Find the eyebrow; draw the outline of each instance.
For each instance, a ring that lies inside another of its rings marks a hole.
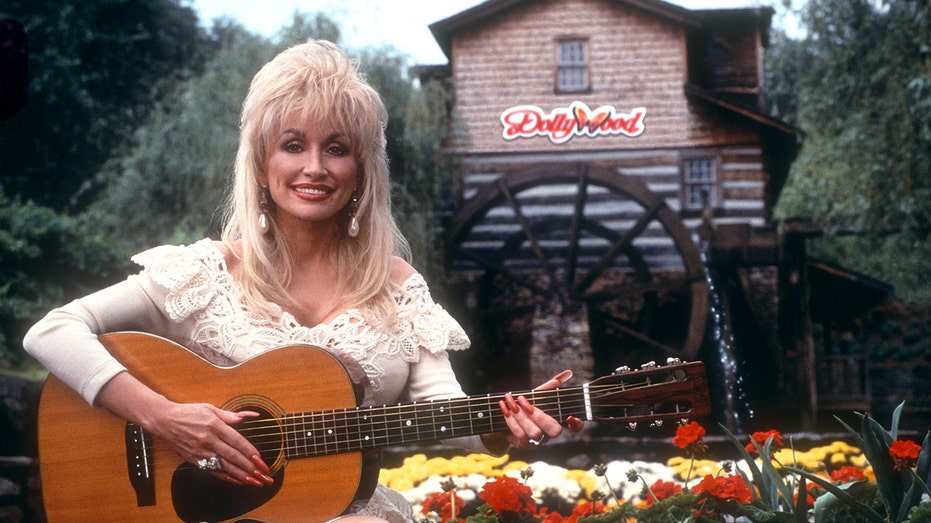
[[[290,135],[294,135],[303,138],[307,134],[303,131],[298,129],[288,128],[281,132],[280,136]],[[326,137],[326,141],[333,141],[339,139],[349,139],[349,135],[337,131],[333,133]]]

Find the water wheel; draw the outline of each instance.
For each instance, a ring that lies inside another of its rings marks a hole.
[[[479,324],[496,324],[504,332],[495,343],[500,346],[519,345],[526,334],[526,322],[510,321],[544,307],[558,311],[585,308],[596,373],[608,372],[621,364],[638,364],[652,359],[663,363],[666,357],[693,359],[701,344],[708,312],[708,294],[700,253],[685,225],[664,199],[633,178],[622,175],[610,168],[581,163],[540,166],[507,172],[483,187],[463,205],[446,230],[453,274],[468,274],[476,291],[468,306]],[[509,366],[512,362],[498,358],[498,365]]]

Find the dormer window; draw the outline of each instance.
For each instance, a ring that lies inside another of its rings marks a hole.
[[[556,93],[575,93],[588,91],[590,87],[589,82],[587,40],[581,39],[566,39],[557,41]]]

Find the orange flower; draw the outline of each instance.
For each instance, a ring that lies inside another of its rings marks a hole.
[[[718,499],[723,501],[730,500],[734,500],[748,503],[752,501],[752,495],[750,489],[739,474],[735,474],[724,476],[714,476],[709,474],[705,476],[699,484],[694,487],[694,492]]]
[[[422,514],[425,515],[435,512],[440,515],[443,523],[452,518],[452,499],[455,499],[457,519],[461,511],[465,505],[465,501],[460,496],[453,496],[453,492],[434,492],[427,495],[426,499],[422,503]]]
[[[831,472],[831,480],[836,483],[847,483],[853,481],[862,481],[866,480],[866,476],[862,470],[856,467],[845,465],[838,469]]]
[[[682,493],[682,486],[673,482],[659,479],[649,487],[649,488],[652,495],[646,497],[646,506],[652,505],[656,501],[660,501],[681,493]]]
[[[687,424],[680,424],[676,430],[676,435],[672,440],[680,449],[687,449],[691,452],[703,451],[707,449],[702,438],[706,433],[705,429],[697,422],[693,421]]]
[[[764,446],[767,440],[771,437],[773,438],[772,448],[780,448],[784,446],[781,435],[776,429],[763,432],[753,432],[751,440],[745,447],[748,453],[756,453],[756,447],[753,442],[756,442],[760,447]]]
[[[486,482],[478,496],[482,499],[498,513],[505,511],[515,512],[519,514],[533,514],[536,510],[536,505],[531,488],[514,478],[506,476],[502,476],[490,481]]]
[[[577,523],[577,520],[582,517],[591,516],[606,513],[608,510],[604,503],[600,501],[592,502],[585,502],[581,503],[574,508],[571,515],[566,519],[567,523]]]
[[[914,466],[918,458],[921,448],[922,447],[910,440],[895,440],[890,447],[889,452],[890,456],[894,459],[894,470],[899,471],[909,469]]]

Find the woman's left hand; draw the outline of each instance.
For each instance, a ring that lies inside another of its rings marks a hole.
[[[556,438],[561,434],[563,429],[560,422],[531,404],[526,397],[522,395],[515,397],[508,392],[498,404],[501,409],[510,432],[502,434],[510,445],[518,448],[529,449],[539,445],[547,438]],[[553,378],[533,390],[541,390],[554,389],[571,379],[573,373],[569,370],[565,370]]]

